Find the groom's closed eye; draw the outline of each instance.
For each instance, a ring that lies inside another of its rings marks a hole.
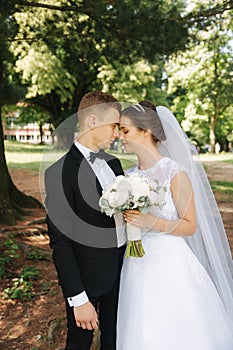
[[[111,124],[111,125],[113,129],[117,128],[119,131],[119,124],[118,123],[115,123]]]

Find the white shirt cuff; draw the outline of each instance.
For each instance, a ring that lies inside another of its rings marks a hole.
[[[70,306],[71,307],[81,306],[82,305],[89,301],[89,300],[85,291],[83,291],[83,292],[77,295],[72,297],[68,297],[67,299]]]

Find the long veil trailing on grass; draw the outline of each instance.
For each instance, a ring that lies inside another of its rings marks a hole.
[[[199,159],[196,149],[183,131],[173,114],[165,107],[159,105],[156,109],[162,123],[166,136],[166,140],[161,142],[158,147],[159,152],[165,156],[167,156],[184,165],[190,177],[194,190],[196,213],[198,224],[196,232],[193,236],[184,238],[188,244],[207,271],[212,279],[229,315],[233,324],[233,263],[230,248],[219,210],[204,169]]]

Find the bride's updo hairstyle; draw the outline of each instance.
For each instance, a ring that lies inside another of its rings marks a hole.
[[[147,101],[142,101],[135,105],[128,107],[121,112],[121,116],[125,116],[130,119],[133,125],[139,129],[146,131],[151,130],[151,136],[154,143],[156,144],[160,141],[166,140],[166,136],[160,119],[156,110],[156,107],[151,102]]]

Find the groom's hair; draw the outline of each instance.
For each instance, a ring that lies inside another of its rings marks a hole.
[[[106,108],[112,107],[116,109],[120,112],[121,110],[121,105],[117,100],[115,97],[110,94],[99,91],[91,91],[83,96],[81,100],[79,105],[78,110],[79,111],[92,107],[94,107],[97,105],[104,104],[102,105],[106,104]]]
[[[110,107],[116,109],[120,114],[121,112],[121,105],[115,97],[114,97],[110,94],[99,91],[91,91],[83,96],[80,102],[78,109],[78,118],[79,124],[83,124],[82,123],[85,119],[87,117],[91,114],[95,114],[97,113],[100,115]]]

